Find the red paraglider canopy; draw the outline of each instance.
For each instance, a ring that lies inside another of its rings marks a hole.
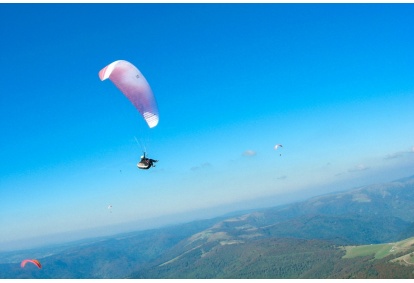
[[[25,259],[27,260],[23,260],[21,263],[21,267],[24,268],[27,262],[30,262],[34,264],[40,269],[42,268],[42,266],[40,262],[38,260],[34,259]]]

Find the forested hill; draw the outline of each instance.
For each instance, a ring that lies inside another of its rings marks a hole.
[[[414,269],[410,259],[413,251],[411,245],[406,245],[404,250],[395,250],[384,257],[379,257],[374,253],[358,253],[355,257],[346,256],[347,247],[358,245],[373,246],[384,243],[393,243],[414,236],[414,176],[390,183],[374,185],[348,191],[316,197],[303,202],[245,213],[229,218],[225,217],[121,235],[80,244],[67,245],[64,249],[60,248],[37,250],[36,255],[43,265],[41,271],[31,267],[22,270],[19,265],[22,256],[35,251],[26,251],[5,256],[0,254],[0,278],[413,278]]]
[[[357,245],[395,242],[414,235],[414,178],[412,177],[385,184],[369,186],[349,191],[313,198],[307,201],[251,213],[221,221],[209,228],[186,239],[167,252],[150,266],[138,270],[130,277],[137,278],[345,278],[351,277],[362,278],[412,278],[413,267],[389,262],[390,259],[396,257],[395,253],[384,259],[375,259],[376,263],[367,261],[370,255],[349,259],[342,259],[344,252],[340,247],[348,245]],[[363,266],[367,271],[371,268],[370,274],[364,274]],[[376,269],[386,270],[386,276]]]
[[[242,223],[253,228],[257,228],[256,232],[264,236],[279,237],[291,237],[309,239],[325,239],[333,241],[338,244],[372,244],[397,241],[411,236],[413,231],[414,213],[414,176],[393,182],[368,186],[340,193],[330,194],[313,198],[306,201],[289,205],[282,207],[278,207],[250,214],[231,221],[223,221],[222,225],[227,226],[231,225],[240,227]]]
[[[212,278],[259,279],[330,279],[334,278],[341,279],[367,278],[372,279],[387,278],[391,279],[404,278],[414,278],[414,262],[412,261],[414,249],[412,245],[404,250],[389,253],[384,257],[377,258],[374,247],[381,245],[372,245],[372,252],[367,254],[363,253],[350,257],[346,257],[346,250],[355,247],[347,246],[336,246],[328,241],[295,239],[291,238],[268,238],[236,244],[217,245],[207,252],[200,249],[193,249],[182,255],[162,264],[155,265],[150,268],[142,268],[130,276],[130,278],[195,278],[199,279]],[[391,248],[393,245],[385,244]]]

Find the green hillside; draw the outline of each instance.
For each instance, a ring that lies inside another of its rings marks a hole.
[[[313,198],[307,201],[286,206],[273,208],[226,219],[182,241],[145,268],[137,268],[130,278],[413,278],[412,266],[399,264],[397,260],[411,252],[410,240],[399,241],[403,235],[413,236],[414,215],[406,213],[414,208],[414,185],[413,178],[380,185],[365,187],[345,192]],[[404,258],[403,262],[410,262],[411,258]],[[392,241],[395,244],[384,244]]]
[[[344,258],[352,258],[364,256],[373,255],[375,259],[381,259],[390,255],[403,254],[401,257],[410,256],[412,251],[414,247],[414,237],[412,237],[407,239],[393,243],[377,244],[366,245],[356,246],[348,246],[343,248],[346,252]],[[411,262],[411,256],[410,259]]]
[[[414,267],[397,262],[398,258],[414,251],[412,247],[390,254],[386,256],[381,252],[384,245],[374,245],[376,249],[367,250],[366,246],[348,247],[339,247],[327,241],[284,238],[277,239],[264,239],[240,243],[213,245],[206,247],[199,246],[169,261],[157,261],[152,267],[136,271],[128,278],[148,278],[203,279],[207,278],[214,279],[304,279],[330,278],[343,279],[358,278],[362,279],[397,278],[414,278]],[[355,252],[353,257],[346,256],[348,249]],[[375,259],[374,253],[383,256]],[[400,243],[412,241],[411,239]]]

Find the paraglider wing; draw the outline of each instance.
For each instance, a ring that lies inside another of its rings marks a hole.
[[[99,77],[102,81],[109,78],[116,86],[132,103],[141,114],[151,129],[158,124],[159,118],[159,114],[156,101],[150,86],[145,78],[142,74],[134,65],[127,61],[123,60],[117,60],[102,69],[99,73]]]
[[[280,144],[276,144],[274,147],[275,151],[276,150],[280,147],[284,147]]]
[[[23,260],[21,263],[21,267],[24,268],[26,264],[26,263],[30,262],[34,264],[40,269],[42,268],[42,266],[40,262],[38,260],[34,259],[25,259],[27,260]]]

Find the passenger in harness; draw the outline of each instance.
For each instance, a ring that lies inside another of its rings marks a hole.
[[[137,163],[137,167],[140,169],[149,169],[151,167],[155,167],[155,164],[153,164],[159,160],[156,160],[148,158],[145,157],[145,151],[144,154],[141,158],[140,162]]]

